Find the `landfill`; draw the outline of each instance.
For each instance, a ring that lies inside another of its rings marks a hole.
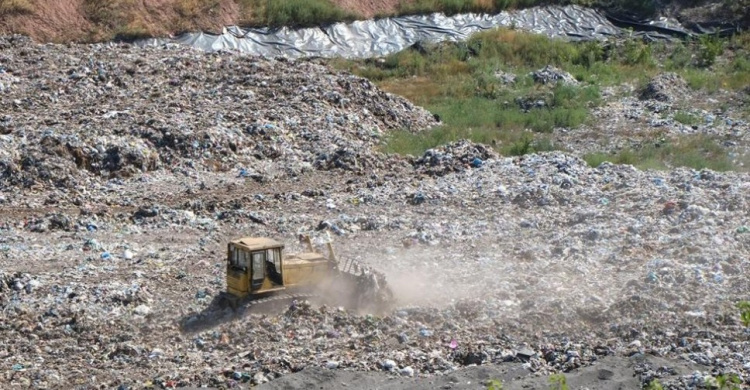
[[[606,163],[594,168],[570,153],[552,152],[505,158],[486,146],[463,140],[428,150],[418,157],[382,154],[379,145],[393,130],[424,131],[439,124],[434,115],[402,98],[383,92],[369,81],[309,60],[264,59],[225,52],[208,53],[178,45],[144,48],[126,44],[72,45],[36,44],[21,36],[0,37],[0,384],[7,389],[125,389],[194,387],[233,388],[264,386],[304,372],[366,372],[396,378],[426,379],[457,374],[471,367],[517,364],[534,376],[569,373],[618,358],[659,357],[665,364],[638,364],[636,382],[645,385],[657,378],[670,389],[704,389],[706,380],[721,374],[734,375],[750,385],[750,329],[743,325],[735,303],[750,299],[750,176],[745,173],[678,168],[660,172]],[[226,243],[241,236],[265,236],[284,241],[289,252],[302,250],[297,235],[310,233],[318,243],[331,233],[340,258],[356,260],[386,274],[399,305],[383,315],[363,312],[301,300],[273,314],[216,309],[210,302],[224,289]],[[612,372],[601,377],[593,388],[607,388]],[[646,100],[663,96],[656,82]],[[678,364],[690,364],[689,373],[670,368]],[[486,378],[470,387],[486,388]]]

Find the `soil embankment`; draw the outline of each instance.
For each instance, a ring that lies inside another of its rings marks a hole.
[[[90,0],[65,0],[55,1],[33,0],[0,0],[0,34],[16,33],[30,36],[37,41],[63,43],[73,41],[85,42],[158,36],[162,37],[185,31],[217,31],[228,25],[264,25],[268,17],[265,8],[268,3],[262,0],[145,0],[141,1],[125,0],[108,1]],[[331,0],[330,2],[316,1],[314,6],[301,10],[277,8],[282,25],[293,24],[296,17],[305,25],[323,23],[328,20],[366,19],[378,16],[399,14],[403,12],[428,12],[433,11],[462,12],[458,9],[447,8],[438,1],[431,5],[419,0],[370,0],[366,1],[344,0]],[[745,0],[737,2],[720,2],[714,1],[694,2],[689,5],[676,1],[660,7],[646,7],[639,11],[642,16],[666,16],[674,18],[687,25],[699,24],[703,26],[736,25],[747,27],[750,22],[750,7]],[[477,1],[466,10],[480,12],[497,10],[492,2]],[[620,14],[633,12],[625,0],[619,0],[606,8]],[[565,4],[569,3],[552,1],[547,3]]]

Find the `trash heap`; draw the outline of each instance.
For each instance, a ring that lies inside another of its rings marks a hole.
[[[497,153],[489,147],[484,145],[478,144],[465,140],[461,140],[454,143],[427,150],[422,156],[414,161],[413,164],[417,172],[432,176],[443,176],[449,173],[456,172],[461,172],[466,169],[482,167],[483,161],[493,158],[497,158]]]
[[[124,178],[145,172],[177,170],[188,175],[192,172],[242,170],[243,175],[258,178],[293,176],[314,168],[326,170],[337,168],[358,171],[383,164],[367,153],[392,129],[422,130],[436,123],[433,115],[402,98],[380,91],[367,79],[339,73],[311,61],[296,62],[266,60],[226,53],[206,54],[197,50],[175,47],[168,49],[146,49],[126,46],[39,46],[21,37],[0,38],[3,49],[0,71],[3,88],[0,97],[4,109],[0,142],[0,177],[2,185],[30,187],[40,183],[71,187],[85,183],[82,178]]]
[[[659,74],[655,77],[653,77],[641,92],[641,98],[645,100],[654,100],[669,103],[679,100],[688,94],[688,87],[687,83],[682,77],[675,73],[669,72]]]
[[[557,152],[503,158],[487,146],[461,140],[410,158],[380,155],[375,147],[390,129],[422,129],[434,123],[432,115],[399,98],[383,93],[366,80],[335,72],[314,62],[267,61],[225,53],[206,54],[176,47],[138,49],[124,45],[35,45],[18,37],[0,38],[0,103],[7,108],[0,116],[0,336],[0,384],[35,389],[163,388],[260,384],[313,367],[329,370],[372,371],[399,377],[449,375],[466,366],[517,363],[540,376],[597,363],[604,357],[628,359],[664,358],[658,366],[638,363],[641,382],[656,378],[674,388],[699,388],[696,378],[734,372],[747,383],[750,373],[748,330],[741,324],[735,302],[748,299],[750,262],[750,181],[749,174],[700,170],[639,171],[628,165],[602,164],[594,169],[573,155]],[[285,242],[288,253],[304,250],[294,239],[304,232],[320,239],[332,235],[339,259],[351,259],[385,273],[399,303],[392,312],[376,315],[301,301],[273,313],[219,310],[213,301],[225,286],[226,241],[242,236],[271,236]],[[682,375],[671,369],[680,362],[691,364],[692,372]]]

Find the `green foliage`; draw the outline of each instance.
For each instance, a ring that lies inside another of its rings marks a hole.
[[[510,9],[520,9],[549,4],[575,4],[588,7],[602,6],[604,7],[626,9],[630,12],[634,11],[644,16],[649,16],[654,14],[656,10],[656,4],[654,0],[568,0],[564,1],[556,0],[422,0],[408,1],[402,0],[398,6],[397,14],[402,15],[435,12],[441,12],[449,15],[472,12],[477,13],[495,13]]]
[[[569,390],[569,386],[567,384],[567,379],[564,374],[554,374],[550,376],[549,381],[551,385],[550,389],[557,390]]]
[[[701,120],[696,116],[691,114],[683,111],[680,111],[674,114],[674,120],[683,124],[690,126],[698,124]]]
[[[582,65],[589,69],[597,63],[604,60],[604,49],[601,44],[597,41],[591,41],[586,43],[582,44],[574,61],[575,65],[576,64]]]
[[[524,137],[524,138],[516,142],[511,145],[509,150],[509,154],[513,156],[519,156],[527,154],[532,153],[533,149],[532,146],[533,138],[529,137]]]
[[[675,46],[665,62],[666,69],[674,71],[675,70],[681,70],[689,66],[692,62],[692,52],[684,44],[680,43]]]
[[[687,136],[670,140],[661,140],[648,143],[637,147],[625,149],[613,154],[593,153],[585,155],[584,159],[590,166],[595,167],[606,161],[616,164],[630,164],[642,169],[667,169],[671,167],[686,167],[698,170],[706,168],[717,171],[728,171],[736,168],[729,158],[726,151],[711,137],[700,135],[695,136]]]
[[[737,304],[737,306],[740,311],[740,316],[742,324],[746,327],[750,327],[750,301],[742,301]]]
[[[503,388],[502,383],[500,380],[492,379],[494,380],[490,380],[488,384],[487,390],[502,390]]]
[[[646,388],[646,390],[661,390],[665,389],[663,387],[657,379],[653,379]]]
[[[599,42],[576,43],[508,29],[497,29],[476,34],[465,42],[421,45],[378,60],[334,61],[335,65],[376,81],[381,88],[409,99],[441,117],[443,125],[436,129],[415,134],[406,131],[392,133],[382,147],[384,151],[419,155],[429,148],[460,139],[465,139],[493,145],[503,155],[518,155],[558,149],[543,135],[558,127],[575,128],[589,121],[589,109],[601,103],[600,87],[628,82],[643,82],[660,70],[652,66],[655,56],[672,58],[673,65],[692,87],[710,92],[722,88],[741,88],[744,80],[750,81],[750,72],[709,71],[689,64],[697,46],[665,44],[650,46],[639,40],[632,39],[619,46],[603,46]],[[655,143],[636,146],[611,154],[588,154],[585,159],[594,167],[606,160],[616,163],[636,165],[646,169],[663,169],[674,166],[685,166],[700,169],[705,167],[721,171],[735,168],[725,150],[712,139],[688,137],[663,144]],[[547,65],[553,65],[571,73],[582,85],[537,85],[529,73]],[[698,123],[700,119],[685,112],[678,112],[674,119],[690,125]],[[732,67],[744,70],[746,60],[738,56]],[[515,82],[509,83],[500,72],[515,74]],[[743,45],[744,40],[735,37],[733,45]]]
[[[705,67],[709,67],[715,63],[716,57],[722,54],[724,49],[724,41],[716,35],[704,35],[699,37],[700,47],[699,52],[700,64]]]
[[[414,1],[401,1],[398,6],[397,14],[403,15],[410,14],[416,14],[436,12],[441,12],[447,15],[452,15],[460,13],[493,13],[512,8],[525,8],[541,4],[544,1],[538,0],[418,0]]]
[[[727,390],[740,390],[740,387],[738,385],[742,383],[740,378],[735,374],[721,374],[716,377],[707,378],[705,383],[706,387],[710,389]]]
[[[356,19],[356,15],[346,12],[336,6],[328,0],[274,0],[268,2],[265,11],[265,21],[268,26],[276,27],[281,26],[307,26],[324,25],[342,21],[352,20]]]
[[[611,161],[613,159],[605,153],[591,153],[584,155],[583,159],[589,166],[594,168],[599,167],[603,163],[607,161]]]
[[[637,65],[649,67],[654,67],[654,62],[651,46],[645,43],[641,40],[633,39],[628,39],[624,45],[624,63],[628,65]]]
[[[736,72],[750,73],[750,59],[744,56],[736,56],[734,60],[732,61],[731,65],[732,69]]]

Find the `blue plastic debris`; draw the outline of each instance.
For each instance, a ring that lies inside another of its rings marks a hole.
[[[472,167],[477,168],[482,166],[483,165],[483,161],[480,159],[481,158],[475,157],[471,163]]]
[[[423,328],[421,329],[420,330],[420,335],[423,337],[429,337],[433,335],[433,332],[427,329]]]
[[[425,196],[420,192],[415,194],[414,194],[411,201],[412,204],[417,205],[425,202]]]
[[[110,253],[106,251],[101,254],[101,259],[104,260],[110,260],[112,257]]]
[[[239,177],[248,177],[249,175],[248,171],[246,169],[242,168],[239,173]]]
[[[198,299],[202,299],[206,298],[209,295],[207,290],[203,289],[201,289],[197,291],[195,296],[197,300]]]

